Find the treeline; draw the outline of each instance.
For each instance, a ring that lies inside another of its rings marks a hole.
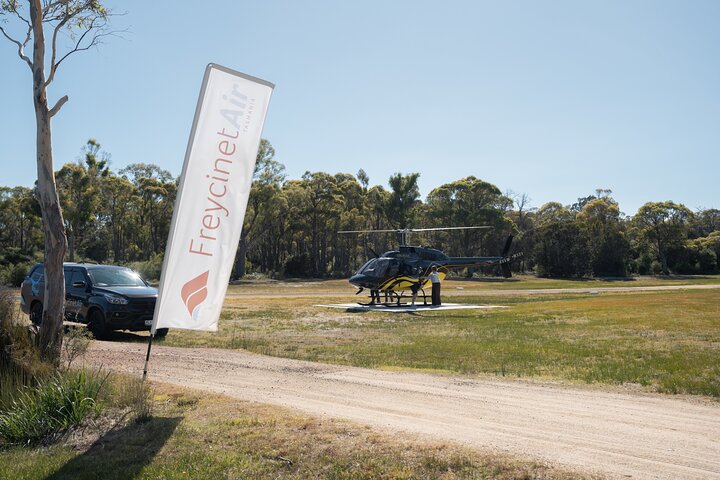
[[[341,230],[368,230],[428,227],[487,225],[493,229],[444,232],[411,236],[410,243],[435,246],[454,256],[498,255],[507,235],[516,235],[515,249],[525,255],[513,264],[513,270],[560,277],[621,276],[632,274],[711,274],[720,272],[720,209],[706,209],[695,212],[675,202],[651,202],[642,206],[634,216],[625,216],[609,190],[599,190],[569,206],[552,201],[538,208],[530,208],[528,196],[501,192],[496,186],[472,176],[436,187],[422,202],[417,184],[419,173],[391,175],[387,187],[372,184],[363,169],[356,174],[307,172],[299,179],[288,180],[270,142],[262,140],[234,272],[236,278],[255,271],[277,277],[340,277],[349,275],[369,257],[397,247],[394,234],[336,234]],[[135,163],[115,173],[109,169],[108,156],[94,139],[83,148],[81,161],[66,164],[56,173],[69,245],[66,260],[128,264],[154,279],[159,275],[177,189],[177,179],[169,172],[151,164]],[[23,187],[0,187],[0,261],[5,283],[15,283],[24,275],[28,263],[42,258],[42,221],[34,190]],[[482,272],[464,272],[495,275],[495,268]]]

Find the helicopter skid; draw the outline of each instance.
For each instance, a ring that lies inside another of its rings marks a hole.
[[[357,302],[358,305],[363,306],[379,306],[391,308],[394,308],[406,306],[413,306],[414,304],[407,302],[403,302],[403,300],[407,300],[412,301],[413,296],[410,294],[406,294],[402,292],[387,291],[380,297],[378,301],[370,295],[371,301],[369,302]],[[422,306],[429,306],[432,299],[430,295],[425,294],[425,290],[421,289],[416,298],[416,303],[422,302]]]

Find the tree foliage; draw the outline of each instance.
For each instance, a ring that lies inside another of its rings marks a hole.
[[[608,190],[597,191],[567,206],[554,201],[533,209],[527,195],[503,194],[496,186],[472,175],[434,188],[423,202],[420,198],[416,174],[393,174],[386,185],[373,185],[365,172],[347,173],[306,172],[300,179],[286,179],[284,164],[277,160],[274,147],[263,138],[259,151],[235,268],[236,276],[257,272],[275,276],[341,277],[349,275],[370,257],[398,247],[395,234],[357,235],[337,235],[338,230],[392,229],[403,223],[408,227],[429,227],[487,225],[492,229],[415,234],[407,239],[412,243],[436,246],[451,255],[499,255],[506,235],[516,234],[515,251],[525,252],[522,261],[514,262],[512,268],[560,277],[621,276],[633,273],[662,273],[658,242],[663,246],[669,272],[677,273],[717,273],[720,244],[717,210],[709,209],[691,213],[686,207],[670,202],[648,203],[633,217],[626,217]],[[115,173],[109,167],[110,154],[103,151],[98,141],[90,140],[81,151],[80,160],[64,164],[56,174],[70,239],[73,235],[76,260],[131,264],[157,276],[167,237],[178,180],[169,172],[153,164],[133,163]],[[36,190],[21,187],[0,187],[0,267],[27,263],[42,253],[42,229]],[[5,279],[17,276],[8,270]],[[488,269],[485,274],[496,274],[496,269]]]
[[[664,202],[648,202],[639,209],[634,219],[641,240],[653,248],[661,263],[663,273],[667,275],[670,271],[668,260],[668,255],[670,251],[682,248],[687,237],[693,214],[686,206],[669,201]]]
[[[542,225],[538,230],[534,253],[538,274],[543,276],[564,277],[583,277],[590,276],[592,272],[592,256],[588,238],[578,223],[573,221],[551,221]]]

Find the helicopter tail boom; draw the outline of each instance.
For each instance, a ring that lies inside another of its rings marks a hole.
[[[450,258],[448,262],[443,267],[448,269],[453,268],[478,267],[484,266],[499,265],[504,278],[510,278],[512,275],[510,267],[510,262],[514,259],[521,255],[519,254],[509,255],[514,235],[508,236],[502,251],[501,256],[495,257],[460,257]]]

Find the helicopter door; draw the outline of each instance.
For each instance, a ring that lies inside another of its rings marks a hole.
[[[388,275],[393,276],[397,275],[399,272],[400,264],[398,260],[390,260],[390,263],[388,269]]]

